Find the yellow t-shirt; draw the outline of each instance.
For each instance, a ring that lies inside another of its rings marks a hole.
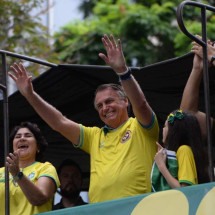
[[[158,139],[159,129],[156,117],[154,117],[153,123],[150,128],[145,128],[138,122],[136,118],[130,118],[122,125],[116,129],[109,131],[106,135],[102,129],[95,127],[81,127],[80,148],[89,153],[91,158],[91,171],[90,180],[89,199],[91,203],[98,202],[136,195],[149,192],[151,191],[150,175],[153,161],[156,150],[156,142]]]
[[[185,145],[181,145],[177,151],[176,155],[178,162],[178,179],[180,183],[185,183],[190,185],[197,184],[198,184],[197,173],[194,157],[192,150],[189,146]]]
[[[13,215],[31,215],[44,212],[49,211],[52,209],[52,203],[53,199],[51,199],[46,203],[40,206],[34,206],[31,204],[29,202],[18,185],[18,184],[14,182],[11,175],[9,173],[10,200],[10,214]],[[56,185],[56,188],[58,188],[60,184],[55,167],[50,163],[48,162],[43,163],[37,162],[36,162],[31,165],[27,167],[22,169],[22,173],[29,178],[27,179],[31,180],[35,185],[40,177],[51,177]],[[4,168],[0,168],[0,215],[5,215],[5,168],[3,167]]]

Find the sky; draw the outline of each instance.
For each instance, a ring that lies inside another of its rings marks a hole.
[[[51,30],[52,33],[58,31],[60,28],[61,27],[71,21],[77,19],[81,19],[82,17],[81,13],[78,11],[78,7],[81,2],[80,0],[49,0],[50,4],[53,4],[54,5],[51,10],[50,24]]]

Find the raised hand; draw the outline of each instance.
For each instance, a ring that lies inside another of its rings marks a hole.
[[[214,43],[209,40],[207,42],[207,53],[208,63],[212,62],[211,61],[212,56],[215,56],[215,48]],[[203,57],[203,53],[202,46],[195,42],[192,42],[192,46],[191,51],[192,52],[199,56],[202,60]],[[198,38],[201,39],[201,37],[197,35]],[[195,60],[200,61],[200,59],[197,59]]]
[[[158,147],[158,150],[154,158],[155,162],[159,168],[160,165],[164,165],[166,164],[166,160],[167,156],[166,149],[161,146],[157,141],[156,143]]]
[[[9,72],[9,76],[14,80],[20,92],[23,96],[28,97],[26,96],[33,93],[32,79],[32,76],[30,76],[28,75],[26,70],[22,63],[16,64],[18,63],[15,63],[11,66],[10,67],[13,72]]]
[[[107,54],[99,53],[99,56],[104,60],[107,65],[111,66],[116,73],[122,73],[126,71],[127,69],[127,68],[124,56],[120,39],[119,39],[116,41],[112,34],[109,38],[107,35],[104,35],[104,36],[102,39],[103,44],[106,50]]]

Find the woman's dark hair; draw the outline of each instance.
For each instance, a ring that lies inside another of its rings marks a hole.
[[[23,128],[27,128],[31,131],[34,136],[35,137],[38,148],[38,152],[37,152],[35,160],[38,161],[42,161],[43,157],[43,155],[48,145],[48,144],[41,132],[41,131],[37,125],[33,123],[29,122],[21,122],[20,125],[15,126],[12,130],[10,134],[9,141],[10,145],[14,144],[13,143],[14,138],[17,133],[19,129]]]
[[[168,149],[177,152],[178,148],[183,145],[187,145],[191,147],[194,157],[196,165],[198,178],[198,182],[200,183],[204,183],[209,182],[208,165],[208,156],[206,152],[206,147],[204,146],[200,128],[199,123],[196,117],[192,114],[188,112],[181,112],[183,117],[180,120],[180,117],[174,117],[178,114],[178,110],[172,112],[173,120],[168,118],[167,120],[168,122],[168,132],[165,143],[166,144]]]

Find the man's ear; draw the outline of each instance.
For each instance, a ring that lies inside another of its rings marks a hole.
[[[128,98],[124,98],[125,104],[126,102],[127,108],[129,106],[129,102]]]

